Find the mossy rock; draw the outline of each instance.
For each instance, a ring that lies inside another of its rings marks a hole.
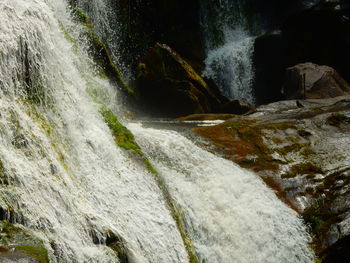
[[[127,263],[129,262],[127,253],[127,249],[125,245],[125,243],[121,237],[109,230],[106,241],[106,246],[108,246],[110,248],[115,252],[120,263]]]
[[[167,117],[177,117],[197,113],[212,113],[220,111],[221,104],[227,102],[227,99],[223,96],[219,90],[214,88],[205,81],[196,72],[182,57],[168,46],[158,43],[150,50],[139,64],[137,69],[136,86],[136,90],[140,99],[153,113]]]
[[[149,172],[155,175],[157,172],[149,161],[146,157],[137,143],[136,143],[134,135],[123,125],[119,121],[116,115],[107,107],[103,105],[100,110],[101,114],[103,117],[106,123],[110,129],[115,139],[116,145],[126,150],[129,150],[135,154],[135,155],[140,157],[143,162],[146,166]]]
[[[9,257],[10,258],[20,258],[27,257],[35,260],[40,263],[48,263],[49,261],[48,253],[44,245],[43,241],[34,236],[27,230],[23,227],[9,223],[8,221],[0,221],[0,259]]]

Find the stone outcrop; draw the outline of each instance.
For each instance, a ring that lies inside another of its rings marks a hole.
[[[348,148],[350,141],[350,96],[344,96],[330,99],[298,101],[294,100],[277,102],[257,108],[255,112],[249,115],[236,117],[216,126],[195,128],[197,133],[213,142],[217,146],[217,151],[241,166],[255,171],[273,189],[280,198],[303,216],[313,235],[314,240],[312,245],[318,256],[326,262],[346,262],[347,250],[350,238],[350,172],[350,156]]]
[[[14,225],[7,221],[0,221],[0,262],[13,262],[36,263],[48,263],[49,261],[48,253],[42,241],[36,237],[32,235],[30,231],[18,225]]]
[[[350,76],[348,68],[350,42],[349,41],[350,33],[349,29],[350,23],[349,17],[350,13],[350,8],[341,1],[319,1],[318,4],[295,13],[287,17],[270,32],[257,38],[255,42],[253,61],[256,72],[254,88],[258,104],[264,104],[276,101],[282,99],[281,88],[284,82],[285,70],[289,67],[309,61],[321,65],[327,65],[333,67],[345,80],[350,81]]]
[[[332,68],[327,66],[321,66],[311,63],[305,63],[303,64],[299,64],[293,67],[287,69],[286,74],[286,80],[283,89],[285,99],[316,99],[337,97],[346,95],[350,93],[350,87],[348,83]]]
[[[164,43],[172,47],[189,60],[199,63],[205,59],[205,47],[200,20],[200,1],[196,0],[191,1],[183,0],[172,1],[166,0],[121,0],[119,1],[114,1],[111,7],[115,17],[109,19],[117,19],[116,25],[118,28],[118,43],[121,47],[119,52],[125,62],[132,65],[136,62],[135,58],[138,58],[144,54],[147,49],[153,46],[158,42]]]
[[[168,46],[160,44],[156,44],[148,53],[139,65],[137,75],[136,85],[140,100],[145,103],[147,108],[152,112],[157,115],[172,117],[177,117],[197,113],[207,113],[220,111],[221,105],[229,101],[221,93],[216,87],[210,87],[195,71],[185,60]]]

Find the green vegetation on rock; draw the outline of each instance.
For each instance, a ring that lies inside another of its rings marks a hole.
[[[43,243],[43,241],[34,236],[27,230],[20,226],[14,225],[7,221],[0,221],[0,245],[4,247],[9,246],[14,247],[15,251],[26,255],[34,259],[41,263],[48,263],[49,261],[48,253]]]
[[[188,255],[189,261],[191,263],[200,263],[200,262],[196,254],[196,252],[193,244],[187,233],[186,227],[185,224],[183,212],[182,212],[180,207],[176,206],[176,205],[172,200],[168,200],[168,204],[169,204],[171,208],[172,216],[174,219],[177,225],[177,227],[179,231],[185,246]]]
[[[157,173],[149,161],[143,153],[139,145],[135,142],[135,138],[133,134],[125,126],[120,123],[117,117],[107,106],[103,105],[100,109],[100,111],[104,119],[111,131],[115,139],[116,144],[120,147],[127,150],[131,150],[135,154],[141,157],[144,163],[148,169],[150,173],[156,174]]]
[[[123,125],[119,121],[115,114],[106,106],[102,104],[100,111],[104,119],[111,131],[115,139],[117,145],[122,148],[127,150],[131,150],[135,154],[141,157],[144,163],[147,167],[149,172],[156,175],[156,180],[158,185],[162,191],[165,198],[167,202],[169,210],[177,225],[177,227],[180,233],[186,249],[189,259],[190,263],[198,263],[200,262],[196,254],[195,249],[190,238],[189,237],[186,230],[184,218],[180,208],[176,206],[174,202],[171,198],[166,188],[165,184],[159,176],[157,172],[149,161],[143,153],[140,147],[135,141],[134,135]],[[110,247],[114,250],[121,262],[125,262],[126,255],[125,248],[120,238],[111,233],[109,234],[110,238],[106,240],[108,241],[106,245]]]

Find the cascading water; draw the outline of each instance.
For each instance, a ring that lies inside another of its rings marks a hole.
[[[222,263],[277,262],[312,262],[313,256],[307,245],[309,240],[302,222],[296,213],[279,201],[275,196],[256,175],[237,167],[232,163],[203,150],[187,139],[174,131],[167,131],[148,128],[143,128],[138,124],[132,124],[128,126],[137,137],[140,145],[157,168],[172,196],[184,211],[188,231],[199,255],[201,262]]]
[[[253,104],[254,104],[254,96],[252,88],[254,73],[252,62],[252,56],[254,49],[254,38],[246,28],[246,23],[242,8],[242,1],[238,0],[226,0],[215,3],[216,9],[214,14],[206,14],[207,7],[204,3],[203,10],[203,14],[202,23],[206,25],[207,57],[205,61],[206,67],[204,75],[212,78],[223,92],[232,99],[244,99]]]
[[[205,61],[206,67],[204,75],[211,77],[226,95],[233,99],[244,99],[253,104],[254,104],[254,96],[252,90],[252,84],[254,73],[252,63],[252,55],[254,47],[254,37],[249,36],[247,32],[241,29],[234,30],[226,28],[228,29],[224,29],[224,45],[218,48],[209,51]]]
[[[202,262],[312,262],[313,255],[307,247],[308,238],[305,228],[295,213],[280,202],[256,176],[234,165],[199,148],[176,132],[142,128],[138,125],[130,125],[147,154],[159,170],[160,180],[150,173],[143,164],[118,147],[107,125],[101,115],[98,100],[117,111],[116,93],[113,87],[94,70],[82,43],[68,40],[79,34],[80,26],[72,22],[65,0],[1,0],[0,5],[0,141],[0,204],[2,220],[7,219],[25,228],[33,235],[41,239],[49,254],[50,262],[86,262],[97,263],[120,262],[114,251],[108,247],[107,240],[112,234],[121,237],[117,244],[123,247],[130,263],[155,262],[189,262],[187,247],[170,210],[167,198],[159,182],[164,181],[172,198],[183,211],[187,231]]]
[[[44,241],[52,262],[119,262],[113,251],[104,245],[107,235],[111,231],[122,237],[128,250],[129,262],[187,262],[187,256],[181,237],[171,216],[161,192],[152,177],[143,166],[132,161],[130,157],[117,148],[108,127],[100,116],[99,107],[86,93],[92,81],[108,90],[108,82],[93,77],[94,71],[83,71],[89,67],[77,66],[83,63],[72,51],[72,45],[65,39],[59,21],[69,20],[69,13],[65,10],[66,2],[59,0],[5,0],[0,2],[0,67],[1,93],[0,100],[1,114],[0,118],[1,136],[0,158],[3,164],[7,184],[1,185],[0,199],[2,209],[15,212],[15,221],[23,224],[30,229]],[[35,92],[43,100],[30,95]],[[84,79],[88,75],[90,80]]]

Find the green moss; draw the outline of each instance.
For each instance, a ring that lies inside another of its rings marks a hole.
[[[277,137],[273,137],[272,140],[275,144],[279,144],[283,143],[282,139]]]
[[[22,253],[32,257],[33,258],[37,260],[41,263],[48,263],[49,261],[47,250],[43,247],[33,246],[17,246],[16,249]]]
[[[304,218],[305,222],[309,225],[314,233],[316,232],[320,232],[321,231],[323,226],[325,222],[320,217],[316,216],[305,216]]]
[[[44,246],[43,242],[39,239],[30,234],[30,232],[21,227],[12,224],[7,221],[0,221],[0,246],[10,246],[15,247],[15,251],[22,253],[31,257],[37,260],[41,263],[49,263],[48,253]]]
[[[200,263],[200,262],[196,254],[196,252],[193,244],[187,233],[186,229],[185,224],[183,213],[179,207],[174,204],[174,202],[170,201],[170,204],[172,213],[172,217],[174,218],[181,236],[185,246],[188,255],[189,261],[191,263]]]
[[[84,11],[79,8],[75,7],[71,7],[72,14],[74,19],[81,23],[85,24],[89,24],[91,23],[90,19],[91,20],[85,13]]]
[[[106,46],[102,41],[97,35],[91,22],[88,19],[88,22],[83,24],[86,26],[85,32],[85,36],[90,43],[90,52],[94,57],[95,61],[100,68],[99,73],[100,74],[102,73],[104,77],[108,76],[111,79],[117,82],[121,89],[129,95],[134,96],[134,92],[130,89],[124,80],[122,74],[118,68],[113,62]]]
[[[140,156],[147,167],[150,173],[157,175],[157,172],[149,161],[144,155],[140,148],[135,141],[133,134],[124,126],[120,123],[114,113],[109,109],[103,105],[100,110],[103,117],[105,121],[109,127],[116,141],[116,144],[124,149],[133,151],[136,154]],[[187,251],[190,263],[198,263],[200,262],[195,252],[195,249],[186,231],[183,215],[179,207],[177,207],[171,199],[169,194],[164,183],[160,177],[156,176],[157,182],[164,195],[172,215],[176,223]],[[123,261],[120,262],[125,262],[125,251],[121,243],[120,239],[114,237],[114,235],[110,235],[112,238],[107,242],[110,247],[115,251],[119,258],[122,257]]]
[[[120,123],[115,115],[111,110],[104,106],[102,106],[100,111],[105,121],[111,130],[114,137],[115,137],[116,143],[119,146],[127,150],[131,150],[135,152],[137,154],[141,154],[141,150],[140,148],[135,141],[135,139],[132,133],[124,126]]]
[[[304,148],[300,153],[301,155],[305,157],[306,158],[311,156],[309,155],[314,155],[317,153],[309,147],[304,147]]]
[[[90,17],[81,9],[76,7],[75,3],[71,3],[69,7],[70,7],[72,14],[73,18],[78,22],[82,24],[85,28],[83,34],[90,44],[89,52],[94,58],[94,60],[99,67],[98,74],[103,78],[109,78],[114,81],[116,81],[119,86],[127,95],[134,96],[134,92],[130,89],[124,80],[122,75],[120,71],[117,66],[113,62],[106,46],[96,33]],[[61,28],[67,40],[73,44],[73,50],[77,52],[77,41],[73,38],[69,34],[61,24]]]
[[[156,174],[157,172],[146,157],[144,155],[141,149],[137,143],[136,143],[134,135],[125,126],[121,124],[116,116],[110,109],[104,105],[100,107],[100,111],[104,119],[111,131],[115,139],[115,141],[118,146],[127,150],[131,150],[135,154],[141,157],[144,163],[148,169],[151,174]]]
[[[155,174],[157,183],[162,191],[167,202],[171,214],[175,221],[184,243],[185,247],[187,251],[190,263],[199,263],[198,257],[196,255],[194,247],[186,231],[183,215],[180,208],[175,205],[170,196],[163,181],[157,174],[157,172],[149,161],[144,155],[140,148],[135,141],[133,134],[124,126],[120,123],[114,113],[109,109],[103,105],[100,110],[103,117],[105,121],[109,127],[116,141],[116,144],[124,149],[133,151],[136,154],[140,156],[147,167],[150,173]],[[125,260],[125,251],[121,243],[120,239],[116,238],[114,235],[110,235],[111,239],[107,243],[108,247],[109,246],[115,251],[119,258],[121,257]],[[123,262],[128,262],[126,261],[120,261]]]

